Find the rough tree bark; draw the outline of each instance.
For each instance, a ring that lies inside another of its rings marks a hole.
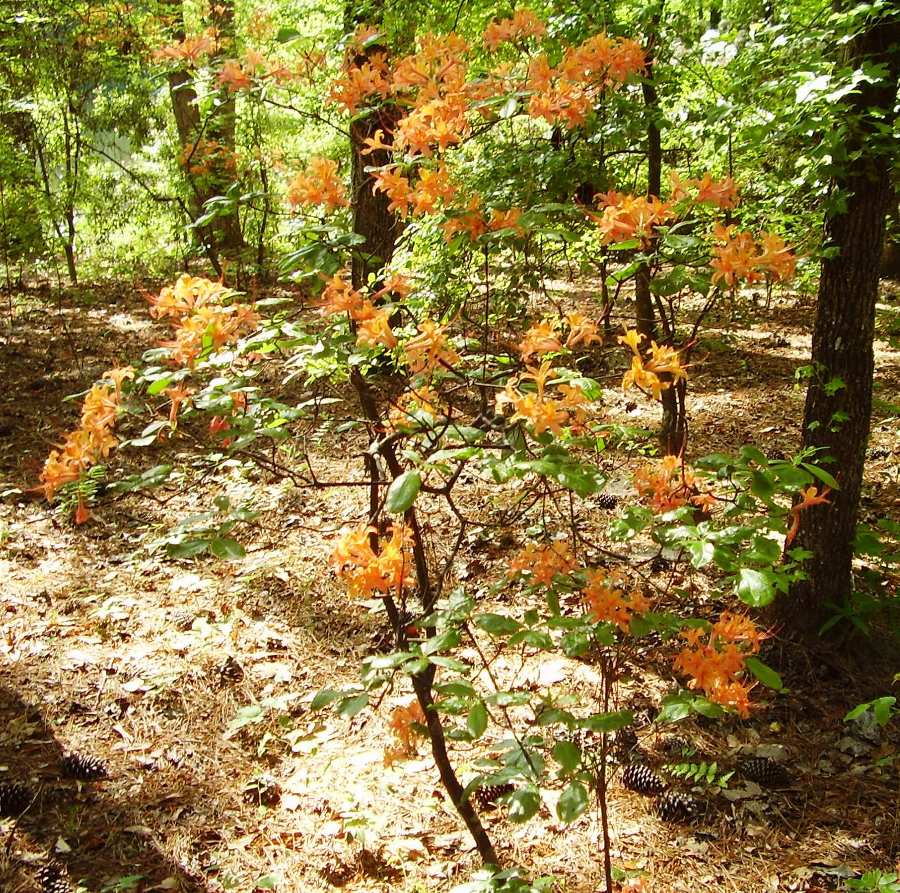
[[[191,212],[195,220],[201,216],[205,201],[226,191],[231,179],[228,172],[220,162],[215,163],[213,169],[201,179],[191,174],[190,163],[202,140],[217,141],[227,153],[235,153],[236,109],[234,96],[224,91],[214,111],[205,122],[201,120],[197,95],[190,72],[185,67],[168,71],[169,92],[180,145],[185,154],[184,174],[191,190]],[[198,235],[210,260],[217,272],[222,273],[218,254],[235,255],[244,245],[237,208],[231,213],[218,217],[207,226],[199,228]],[[226,48],[234,45],[234,11],[233,0],[227,0],[211,9],[211,22],[219,34],[219,55],[223,55]],[[163,0],[171,38],[177,41],[185,39],[183,0]]]
[[[661,189],[662,156],[661,141],[661,134],[658,124],[658,96],[654,76],[655,53],[662,13],[662,3],[653,12],[647,31],[648,39],[645,49],[646,67],[645,75],[642,81],[642,93],[647,116],[647,152],[648,174],[647,195],[659,197]],[[648,341],[655,336],[655,317],[653,300],[650,288],[650,270],[645,262],[637,271],[635,281],[635,309],[637,330]]]
[[[831,184],[847,201],[826,218],[826,245],[838,250],[823,261],[812,347],[813,374],[807,393],[804,417],[803,446],[821,448],[820,456],[830,456],[835,461],[829,466],[841,488],[830,495],[831,504],[805,510],[796,545],[814,553],[806,566],[807,576],[777,608],[788,629],[808,638],[821,627],[827,602],[839,604],[851,593],[853,544],[872,406],[874,316],[886,215],[893,197],[891,170],[894,152],[889,135],[900,71],[900,12],[893,11],[872,23],[848,45],[846,61],[854,67],[884,65],[886,76],[875,84],[865,83],[844,102],[851,122],[847,145],[848,168]],[[844,385],[834,390],[838,378]]]
[[[362,154],[366,147],[365,140],[374,137],[379,128],[384,134],[383,141],[388,144],[392,143],[394,127],[403,115],[402,110],[393,103],[385,102],[368,114],[353,120],[350,128],[353,231],[365,240],[354,252],[351,263],[351,279],[354,289],[365,285],[370,275],[375,273],[392,258],[398,237],[402,231],[402,221],[389,209],[390,199],[384,192],[374,192],[372,178],[365,168],[384,165],[391,161],[390,150],[378,150],[367,155]],[[380,25],[383,14],[383,0],[377,1],[362,10],[350,2],[345,7],[345,22],[349,32],[361,24]],[[387,54],[388,48],[381,44],[374,44],[365,48],[351,60],[354,65],[361,66],[374,54]]]

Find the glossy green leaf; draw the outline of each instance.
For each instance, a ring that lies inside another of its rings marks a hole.
[[[587,790],[583,784],[573,780],[560,796],[556,809],[558,818],[563,821],[569,823],[578,818],[587,808],[589,804],[589,798]]]
[[[385,510],[390,513],[402,513],[411,507],[419,492],[422,482],[420,474],[416,471],[407,471],[397,477],[389,487],[385,503]]]

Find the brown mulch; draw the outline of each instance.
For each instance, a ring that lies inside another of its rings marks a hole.
[[[15,317],[0,319],[0,365],[6,377],[0,404],[0,780],[25,781],[36,797],[19,821],[0,820],[0,891],[37,891],[37,872],[51,852],[90,893],[114,889],[224,891],[275,888],[280,891],[444,891],[466,879],[477,866],[477,857],[426,756],[384,768],[388,708],[410,697],[404,689],[390,692],[379,712],[365,711],[350,722],[308,709],[314,691],[354,684],[361,660],[373,653],[385,625],[381,615],[348,600],[325,566],[338,529],[364,514],[362,489],[302,491],[259,470],[223,469],[194,489],[203,468],[192,468],[154,498],[135,496],[100,502],[90,523],[78,529],[30,493],[47,451],[77,418],[78,404],[62,398],[84,390],[109,367],[137,357],[163,335],[138,295],[100,286],[72,292],[31,291],[15,296]],[[787,691],[747,720],[683,723],[697,755],[730,771],[746,756],[772,754],[788,763],[793,779],[788,789],[769,791],[735,775],[724,790],[702,789],[712,808],[693,826],[667,825],[654,816],[648,800],[613,783],[610,806],[615,865],[644,876],[653,891],[709,889],[759,893],[840,889],[841,877],[873,868],[891,869],[900,857],[900,733],[847,728],[842,717],[853,704],[887,692],[897,660],[855,665],[871,646],[857,638],[827,664],[794,659]],[[740,320],[720,318],[707,327],[689,392],[693,454],[731,450],[753,440],[771,454],[792,452],[799,438],[804,393],[793,381],[796,367],[808,361],[811,304],[784,296],[766,313],[748,306]],[[552,790],[536,819],[518,827],[499,809],[486,815],[503,860],[558,879],[558,889],[579,893],[602,890],[598,815],[591,811],[569,826],[556,820]],[[887,407],[900,401],[900,351],[882,338],[877,343],[877,396],[863,510],[868,518],[900,517],[898,418]],[[261,517],[238,533],[249,554],[239,563],[173,559],[148,545],[190,512],[201,511],[219,494],[253,502]],[[497,672],[590,697],[600,683],[594,663],[551,658],[496,663]],[[673,682],[665,660],[636,653],[623,689],[623,705],[654,704]],[[500,575],[513,542],[469,540],[458,558],[468,585],[477,589]],[[657,409],[620,394],[615,368],[606,379],[609,421],[638,428],[654,428]],[[88,783],[62,777],[60,759],[72,751],[104,759],[110,777]],[[324,432],[313,456],[320,477],[346,477],[351,462],[333,436]],[[244,791],[260,775],[273,775],[281,792],[275,805],[262,806]],[[658,765],[668,731],[649,726],[639,731],[641,745]],[[453,760],[465,773],[496,739],[457,748]],[[449,519],[424,502],[424,517],[436,534]],[[632,458],[617,463],[623,482]],[[147,455],[124,458],[139,469]]]

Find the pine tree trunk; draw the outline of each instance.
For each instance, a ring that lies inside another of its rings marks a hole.
[[[402,230],[402,221],[389,209],[390,199],[384,192],[374,192],[372,176],[364,170],[368,166],[381,166],[392,159],[388,150],[379,150],[367,155],[362,154],[366,139],[373,137],[380,128],[385,134],[384,141],[390,143],[394,126],[402,115],[401,109],[392,105],[386,105],[366,116],[353,122],[351,126],[351,174],[353,205],[353,231],[366,240],[355,250],[352,261],[352,286],[357,289],[365,285],[370,275],[374,274],[392,258],[398,236]]]
[[[900,55],[895,48],[900,39],[900,15],[894,14],[873,24],[850,45],[848,62],[854,66],[886,64],[888,74],[883,82],[866,85],[848,100],[848,115],[857,118],[846,147],[850,166],[831,186],[846,197],[846,205],[826,218],[826,245],[838,251],[823,261],[812,347],[813,376],[807,394],[804,418],[803,446],[821,448],[818,457],[830,456],[835,461],[827,467],[839,482],[840,490],[830,494],[831,504],[804,510],[796,545],[815,553],[806,565],[807,576],[777,608],[790,630],[807,636],[816,633],[825,617],[827,603],[840,604],[851,592],[853,547],[872,405],[874,315],[886,214],[893,199],[890,138],[879,132],[891,118],[896,97]]]
[[[402,221],[389,209],[390,199],[384,192],[373,192],[374,181],[365,168],[385,165],[393,159],[389,150],[377,150],[367,155],[363,154],[366,139],[374,138],[378,130],[383,131],[383,143],[392,144],[394,127],[403,116],[403,110],[392,103],[386,102],[368,114],[353,121],[350,129],[353,232],[366,240],[354,250],[351,265],[351,281],[354,288],[360,288],[392,258],[397,240],[403,228]],[[374,0],[370,5],[361,7],[348,0],[344,10],[345,28],[350,31],[363,24],[381,26],[384,14],[384,0]],[[354,66],[364,65],[372,54],[389,54],[388,46],[376,43],[360,51],[351,61]]]
[[[189,154],[202,138],[218,142],[232,154],[235,148],[236,109],[234,96],[223,91],[219,104],[207,123],[204,134],[191,73],[184,69],[175,69],[168,73],[169,93],[181,149]],[[221,273],[219,254],[236,255],[244,245],[237,209],[231,213],[217,218],[197,233],[216,272]],[[191,174],[188,161],[184,173],[192,191],[191,212],[195,219],[201,216],[205,202],[214,196],[223,193],[230,183],[230,176],[220,165],[201,180]],[[220,46],[220,56],[227,45],[233,46],[234,33],[233,14],[233,0],[228,0],[223,4],[217,4],[211,13],[213,22],[219,33],[219,39],[225,41],[225,47]],[[177,41],[185,39],[183,0],[165,0],[170,37]]]

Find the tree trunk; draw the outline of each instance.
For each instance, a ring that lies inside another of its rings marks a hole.
[[[841,604],[850,593],[853,547],[872,404],[874,314],[886,215],[893,197],[891,178],[892,150],[889,135],[900,70],[900,16],[896,12],[871,24],[849,47],[847,61],[854,67],[884,65],[887,71],[884,81],[864,85],[846,101],[850,129],[847,144],[848,167],[831,185],[846,197],[840,208],[826,217],[826,246],[838,249],[835,256],[823,259],[812,348],[813,375],[807,392],[802,445],[821,449],[817,457],[833,457],[829,468],[841,487],[829,497],[832,504],[805,509],[796,545],[814,553],[806,565],[807,579],[797,585],[779,607],[781,617],[795,633],[813,635],[824,621],[827,603]]]
[[[210,138],[224,148],[223,156],[212,170],[205,193],[204,202],[215,196],[224,194],[236,176],[236,170],[229,166],[229,161],[235,158],[237,118],[236,93],[224,87],[219,92],[217,109],[210,119],[207,128]],[[219,51],[217,59],[235,55],[234,0],[222,0],[211,5],[210,13],[211,21],[219,33]],[[226,214],[216,218],[213,224],[217,232],[219,250],[229,257],[236,257],[244,247],[244,242],[238,207],[235,203],[234,208]]]
[[[233,155],[235,148],[236,108],[234,96],[226,91],[222,92],[215,110],[204,124],[201,120],[192,76],[186,68],[169,71],[168,80],[170,97],[181,149],[185,153],[184,174],[192,192],[191,211],[195,220],[201,216],[205,202],[227,190],[231,177],[220,161],[216,161],[212,170],[201,179],[194,176],[190,170],[191,161],[202,140],[218,142],[226,152]],[[219,252],[235,256],[244,245],[237,209],[232,212],[216,218],[209,225],[199,228],[198,235],[214,268],[221,274]],[[218,55],[223,57],[225,50],[234,46],[234,13],[233,0],[227,0],[211,9],[211,19],[219,34],[220,46]],[[185,38],[183,0],[163,0],[168,9],[169,33],[174,40],[179,41]]]
[[[379,128],[384,132],[384,143],[392,143],[394,127],[403,115],[403,110],[392,103],[385,103],[353,121],[350,128],[351,146],[351,175],[353,231],[366,240],[354,250],[351,265],[351,281],[354,288],[360,288],[392,258],[397,240],[403,228],[402,221],[389,209],[390,199],[384,192],[374,193],[372,178],[364,168],[384,165],[391,161],[391,153],[387,150],[379,150],[364,156],[365,140],[374,137]],[[384,0],[375,0],[371,5],[362,7],[348,1],[345,6],[345,26],[349,32],[362,24],[381,26],[384,9]],[[365,48],[352,59],[352,64],[359,66],[364,64],[372,54],[388,52],[388,48],[380,43]]]
[[[352,286],[358,289],[386,263],[392,258],[397,239],[403,228],[401,220],[389,209],[390,199],[384,192],[374,193],[372,177],[365,170],[366,166],[381,166],[392,159],[388,150],[379,150],[367,155],[362,154],[366,139],[374,137],[377,130],[385,131],[384,142],[391,142],[393,129],[403,112],[395,105],[386,105],[351,124],[351,175],[353,206],[353,231],[366,239],[354,252],[352,260]]]
[[[657,120],[658,109],[658,95],[654,79],[654,55],[662,12],[661,3],[652,16],[648,31],[649,37],[646,52],[646,73],[642,83],[642,91],[647,117],[647,148],[648,176],[647,195],[659,197],[661,189],[661,174],[662,164],[661,135]],[[635,281],[635,309],[637,330],[648,341],[655,337],[655,318],[653,300],[650,288],[650,273],[648,265],[644,262],[637,271]]]
[[[78,284],[77,268],[75,254],[75,249],[74,245],[75,241],[74,215],[67,215],[67,237],[63,244],[70,284],[74,286]]]

